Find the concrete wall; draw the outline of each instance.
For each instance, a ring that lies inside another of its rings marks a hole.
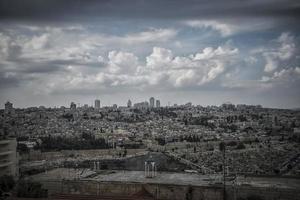
[[[169,200],[187,200],[185,199],[194,200],[222,200],[222,188],[218,187],[210,187],[188,186],[181,185],[159,184],[148,184],[134,183],[112,182],[81,181],[46,181],[42,183],[44,188],[48,189],[48,195],[50,196],[57,193],[70,194],[92,195],[96,195],[123,196],[130,196],[140,192],[140,191],[144,190],[151,194],[154,199]]]
[[[227,188],[227,194],[228,198],[226,199],[236,199],[247,200],[248,197],[253,196],[257,196],[264,200],[295,200],[300,199],[300,190],[280,188],[280,189],[272,187],[267,188],[263,188],[246,186],[239,186],[234,192],[234,188]],[[300,185],[299,188],[300,189]]]
[[[66,181],[46,181],[42,183],[44,188],[48,189],[48,194],[51,195],[56,193],[71,194],[97,195],[122,196],[130,196],[139,192],[144,189],[153,196],[154,199],[169,200],[223,200],[223,190],[222,186],[195,186],[183,185],[161,184],[150,184],[115,182],[102,182],[86,180],[74,180],[70,181],[64,180]],[[233,188],[227,187],[227,200],[241,199],[246,200],[251,196],[258,196],[263,200],[300,200],[300,194],[298,190],[271,188],[259,188],[247,186],[243,186],[238,188],[235,193]]]
[[[15,177],[16,179],[18,176],[18,171],[19,173],[18,166],[18,154],[16,150],[17,148],[17,142],[15,138],[7,138],[9,139],[1,140],[0,141],[0,176],[7,175],[11,175]]]

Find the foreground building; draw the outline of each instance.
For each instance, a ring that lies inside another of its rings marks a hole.
[[[0,177],[4,175],[11,175],[16,178],[18,177],[18,154],[16,150],[17,148],[17,142],[15,138],[5,138],[7,139],[0,140]]]
[[[158,172],[156,177],[149,178],[145,177],[144,172],[140,171],[108,171],[105,173],[101,172],[97,173],[87,169],[75,169],[59,168],[43,173],[32,176],[31,179],[42,183],[43,187],[48,190],[48,197],[55,199],[123,199],[129,200],[132,199],[142,199],[187,200],[185,199],[194,200],[204,199],[209,200],[220,200],[224,199],[224,189],[221,181],[223,176],[217,175],[212,177],[191,173]],[[238,177],[237,183],[226,182],[226,199],[249,199],[278,200],[282,199],[295,200],[300,198],[298,190],[299,183],[299,179],[280,178],[268,177]]]

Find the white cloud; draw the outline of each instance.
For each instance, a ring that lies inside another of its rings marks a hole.
[[[34,36],[26,42],[25,41],[24,47],[25,49],[30,50],[40,50],[44,48],[48,45],[49,41],[49,35],[48,33],[44,33],[44,34],[38,36]]]
[[[172,29],[155,29],[153,28],[140,32],[131,33],[119,36],[111,34],[106,34],[90,32],[84,27],[77,25],[73,25],[64,27],[46,26],[32,26],[22,25],[24,26],[19,26],[19,28],[31,31],[31,34],[23,34],[17,30],[12,30],[11,35],[1,33],[0,38],[0,47],[1,45],[0,56],[3,61],[7,59],[10,53],[9,51],[15,44],[21,48],[21,57],[27,59],[44,62],[55,60],[74,61],[74,63],[85,64],[93,64],[98,62],[103,63],[98,59],[99,53],[104,53],[112,49],[125,49],[129,47],[138,46],[148,43],[159,43],[168,41],[177,35],[177,31]]]
[[[198,78],[195,70],[189,69],[187,70],[179,70],[177,75],[176,73],[176,76],[174,86],[176,87],[180,87],[188,85],[193,85],[196,81],[197,83],[197,78]]]
[[[126,35],[125,37],[121,37],[119,38],[120,42],[124,42],[129,44],[138,43],[143,43],[157,41],[166,41],[176,36],[177,33],[178,32],[172,29],[152,29],[154,28],[150,29],[150,30],[138,33],[130,34]]]
[[[265,56],[266,62],[266,64],[264,70],[266,72],[271,72],[275,70],[276,68],[277,70],[278,65],[278,61],[273,58],[269,56]]]
[[[294,36],[293,36],[289,33],[282,33],[277,40],[276,40],[274,45],[278,46],[267,49],[262,48],[262,49],[257,52],[262,52],[266,62],[264,69],[264,71],[269,73],[272,72],[277,69],[282,62],[291,59],[294,55],[296,50],[296,46],[294,40]]]
[[[220,22],[212,20],[192,20],[190,21],[186,21],[185,24],[192,27],[197,28],[210,28],[219,32],[224,37],[229,36],[233,34],[237,28],[233,25],[227,24]]]
[[[224,71],[224,64],[222,62],[218,61],[216,62],[216,66],[211,68],[206,76],[203,77],[202,82],[203,83],[209,82],[213,80]]]
[[[226,37],[234,35],[240,33],[245,32],[249,32],[265,30],[270,28],[274,26],[273,23],[266,19],[262,19],[254,21],[249,20],[245,21],[238,19],[240,20],[233,20],[226,22],[227,21],[217,20],[189,20],[182,22],[186,25],[194,28],[203,29],[208,29],[208,28],[216,31],[220,33],[222,37]]]
[[[295,73],[299,75],[300,75],[300,67],[296,67],[295,69]]]
[[[113,46],[129,46],[141,44],[152,43],[166,42],[171,40],[172,39],[177,35],[177,31],[173,29],[153,29],[153,28],[148,30],[140,32],[127,34],[122,36],[118,36],[109,34],[90,34],[86,35],[85,34],[82,40],[87,46],[104,46],[108,45]]]
[[[145,58],[145,64],[140,63],[138,57],[132,53],[120,51],[110,51],[106,58],[100,56],[106,67],[101,69],[96,73],[84,72],[80,66],[71,66],[67,67],[67,72],[60,74],[53,74],[44,79],[48,83],[44,92],[55,92],[69,90],[88,90],[92,89],[105,90],[111,90],[111,88],[119,88],[126,87],[127,89],[134,88],[138,89],[147,88],[155,86],[163,90],[170,88],[179,88],[191,86],[196,87],[209,83],[215,80],[225,72],[228,64],[228,60],[234,59],[233,55],[237,54],[238,50],[234,48],[225,47],[211,48],[212,55],[201,59],[196,59],[197,53],[186,56],[175,56],[171,50],[160,47],[153,47],[152,53]],[[42,87],[39,91],[43,91]],[[204,52],[203,50],[198,55]]]
[[[110,73],[126,73],[131,72],[136,69],[136,68],[138,64],[138,59],[134,54],[125,52],[117,51],[110,51],[108,55],[109,62],[108,63],[108,69]]]
[[[6,35],[5,35],[2,33],[0,33],[0,56],[1,60],[3,60],[7,58],[8,56],[8,51],[10,40],[10,38]]]
[[[286,33],[282,33],[278,39],[278,41],[281,45],[279,49],[279,51],[277,51],[278,57],[282,60],[287,60],[291,58],[294,54],[296,49],[296,46],[294,42],[294,35],[293,37],[290,33],[284,32]]]
[[[154,47],[152,52],[151,55],[147,56],[146,58],[147,66],[151,68],[152,69],[158,69],[163,67],[167,67],[171,62],[173,58],[173,56],[171,50],[166,49],[158,47]]]
[[[235,60],[234,57],[239,52],[237,48],[231,48],[227,46],[220,46],[216,48],[208,47],[203,49],[202,52],[185,56],[178,56],[174,57],[172,51],[168,49],[158,47],[154,47],[152,52],[146,59],[146,67],[138,67],[138,74],[150,74],[150,77],[154,78],[159,74],[155,72],[158,72],[165,75],[162,81],[166,81],[172,86],[178,87],[193,86],[199,86],[210,82],[214,80],[225,71],[226,66],[232,61]]]
[[[269,76],[263,76],[261,80],[262,82],[269,83],[274,85],[275,84],[289,83],[300,79],[300,68],[298,67],[289,67],[291,68],[287,68],[276,71],[271,75]]]
[[[211,48],[213,47],[208,47],[204,49],[203,50],[201,53],[197,53],[194,58],[196,60],[203,60],[210,59],[214,57],[225,56],[235,55],[239,52],[237,48],[231,49],[227,47],[222,47],[220,46],[216,49]]]

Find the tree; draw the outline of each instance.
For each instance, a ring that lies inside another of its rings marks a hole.
[[[124,150],[123,157],[126,157],[127,153],[127,149],[125,148]]]
[[[246,148],[244,144],[241,142],[237,145],[236,149],[245,149]]]
[[[18,183],[17,188],[17,197],[34,198],[44,198],[48,196],[47,191],[46,189],[43,189],[41,183],[29,181],[23,180],[22,180]]]
[[[225,143],[224,142],[220,142],[222,143],[219,143],[219,149],[220,151],[224,151],[225,147]]]
[[[12,176],[6,175],[2,176],[0,178],[0,198],[3,194],[2,193],[8,192],[12,190],[15,184],[15,182]]]
[[[17,149],[20,154],[29,153],[29,149],[26,144],[20,143],[17,144]]]

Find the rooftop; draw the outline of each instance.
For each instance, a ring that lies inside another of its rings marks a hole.
[[[203,186],[222,185],[222,175],[202,175],[195,173],[184,173],[158,172],[156,177],[152,178],[145,178],[144,171],[110,171],[110,170],[94,172],[89,169],[78,169],[58,168],[47,172],[38,174],[31,176],[33,180],[41,181],[65,179],[70,180],[77,178],[81,180],[92,180],[102,182],[117,182],[140,183],[169,184],[188,185]],[[240,186],[268,187],[277,188],[300,189],[300,178],[274,177],[252,177],[238,176],[236,184]],[[231,184],[233,183],[228,181],[227,184]]]

